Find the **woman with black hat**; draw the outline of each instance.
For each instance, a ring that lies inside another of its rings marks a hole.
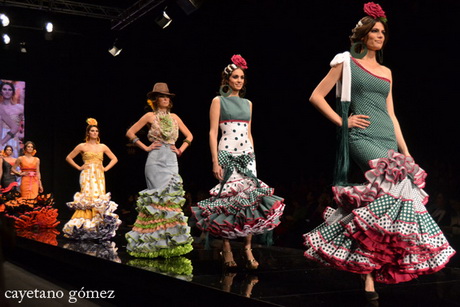
[[[192,250],[192,238],[190,234],[190,228],[187,224],[187,219],[180,208],[185,202],[182,180],[178,172],[178,163],[177,159],[191,144],[193,136],[180,117],[170,111],[172,104],[171,98],[176,95],[170,93],[166,83],[156,83],[152,91],[147,94],[147,101],[153,111],[145,114],[127,131],[126,135],[136,146],[149,153],[145,167],[145,173],[147,184],[147,189],[140,192],[137,204],[138,217],[132,230],[125,235],[128,242],[127,249],[129,254],[136,257],[146,257],[150,258],[161,257],[167,258],[186,254]],[[145,126],[149,126],[148,139],[150,144],[144,144],[135,134]],[[174,146],[180,131],[185,137],[180,147]]]

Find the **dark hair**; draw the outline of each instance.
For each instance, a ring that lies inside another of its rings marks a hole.
[[[88,125],[86,129],[85,140],[87,143],[89,140],[89,133],[91,128],[96,127],[98,130],[99,133],[99,127],[96,125]],[[98,142],[100,142],[100,138],[98,136]]]
[[[30,141],[26,141],[28,142],[24,143],[24,148],[26,148],[30,143],[32,145],[35,150],[36,148],[36,144],[35,146],[34,142]]]
[[[9,82],[2,82],[1,85],[0,89],[4,89],[3,88],[4,85],[8,85],[12,88],[13,96],[15,95],[15,87],[13,83]]]
[[[230,74],[228,74],[224,71],[222,72],[221,79],[221,86],[228,86],[229,81],[230,77],[235,70],[239,69],[243,71],[244,75],[244,81],[242,89],[239,91],[239,95],[240,97],[244,97],[246,92],[246,87],[247,81],[246,74],[246,70],[238,66],[237,68],[233,70]]]
[[[4,147],[4,151],[8,150],[7,149],[7,148],[11,148],[11,149],[14,153],[14,150],[12,146],[11,145],[7,145]]]
[[[349,36],[351,44],[358,43],[356,42],[361,42],[365,43],[365,40],[369,32],[370,32],[377,22],[380,22],[384,26],[385,34],[384,33],[385,38],[382,47],[382,52],[388,40],[388,26],[386,22],[379,19],[375,19],[369,16],[364,16],[359,22],[363,25],[357,25],[352,31],[352,35]],[[361,53],[362,49],[362,45],[357,44],[355,48],[355,52]],[[379,63],[384,62],[378,52],[377,55],[377,59]]]

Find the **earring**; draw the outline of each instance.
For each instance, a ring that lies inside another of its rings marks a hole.
[[[232,91],[229,85],[227,84],[225,85],[221,85],[219,91],[220,95],[224,97],[226,97],[230,96],[230,95]]]
[[[239,90],[239,95],[240,97],[244,97],[246,93],[246,88],[244,85],[240,91]]]
[[[381,64],[383,64],[383,49],[381,49],[377,51],[377,61]]]
[[[356,42],[354,43],[353,43],[350,49],[350,53],[353,57],[357,59],[361,59],[367,54],[368,50],[366,45],[362,42]]]

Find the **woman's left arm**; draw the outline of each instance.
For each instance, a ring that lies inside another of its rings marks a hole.
[[[117,157],[116,157],[107,145],[102,144],[100,145],[104,146],[104,151],[103,151],[107,156],[110,160],[109,164],[105,167],[103,168],[104,170],[104,172],[106,172],[112,168],[118,161]]]
[[[40,160],[39,158],[35,158],[37,159],[37,175],[39,186],[39,192],[42,193],[43,193],[44,189],[43,188],[41,177],[40,166]]]
[[[193,137],[192,133],[190,131],[180,118],[180,117],[175,114],[174,115],[174,116],[178,124],[179,129],[182,134],[183,134],[185,138],[181,146],[175,150],[174,149],[175,147],[174,145],[172,150],[175,151],[178,156],[179,156],[189,147],[190,147]]]
[[[410,156],[410,154],[402,133],[402,131],[398,120],[395,114],[394,110],[394,106],[392,94],[392,84],[393,84],[391,76],[391,71],[390,73],[390,91],[386,101],[387,105],[387,109],[390,117],[393,123],[398,147],[401,153],[405,155],[406,156]]]

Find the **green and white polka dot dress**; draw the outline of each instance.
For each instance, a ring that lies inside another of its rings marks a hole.
[[[356,114],[370,116],[370,126],[365,129],[351,129],[348,140],[350,155],[365,173],[366,182],[362,185],[333,186],[334,199],[339,208],[335,209],[328,207],[323,214],[325,222],[304,235],[305,257],[327,266],[359,274],[373,273],[377,282],[390,284],[408,281],[420,275],[437,272],[443,268],[455,253],[442,232],[425,208],[429,196],[424,192],[426,173],[415,162],[412,157],[407,157],[397,152],[397,144],[393,124],[387,110],[386,101],[390,88],[390,81],[371,74],[351,58],[351,96],[350,111]]]
[[[350,154],[353,160],[365,171],[369,168],[368,162],[373,159],[386,157],[388,150],[392,149],[397,151],[397,144],[392,121],[387,110],[386,99],[390,90],[390,80],[374,75],[367,71],[352,59],[351,64],[352,79],[350,111],[354,114],[359,115],[365,115],[369,116],[370,125],[366,129],[356,128],[350,129],[349,144]]]

